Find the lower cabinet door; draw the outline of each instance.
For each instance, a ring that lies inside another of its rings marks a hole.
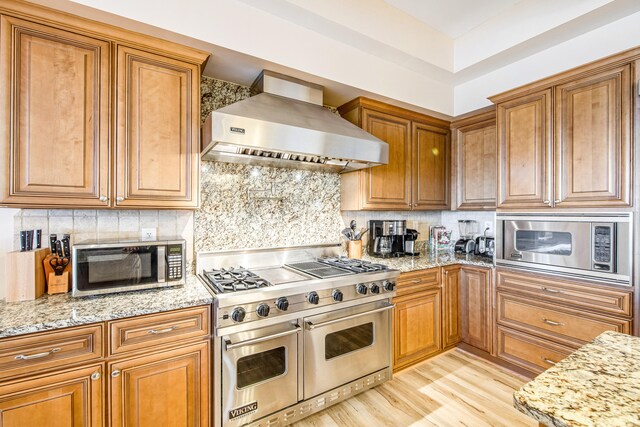
[[[461,341],[462,335],[462,327],[461,292],[460,271],[461,269],[459,265],[442,267],[442,277],[443,291],[442,300],[443,322],[442,326],[443,332],[443,348],[448,348],[454,346]]]
[[[0,427],[74,427],[83,426],[98,427],[104,425],[104,413],[103,400],[104,382],[102,378],[103,368],[102,363],[90,366],[64,371],[0,384]]]
[[[178,427],[209,426],[210,377],[209,362],[209,342],[199,343],[129,359],[113,362],[108,365],[110,379],[111,427],[147,427],[174,426]]]
[[[462,303],[462,341],[465,343],[487,352],[492,352],[492,334],[491,291],[491,269],[470,267],[465,266],[461,270],[460,279],[461,283]]]
[[[441,288],[436,288],[405,296],[394,299],[396,306],[394,320],[393,369],[397,370],[441,352]]]

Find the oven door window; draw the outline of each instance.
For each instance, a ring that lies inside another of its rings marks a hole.
[[[239,358],[236,364],[237,374],[236,388],[242,389],[256,385],[283,375],[287,372],[287,356],[286,347],[282,346],[277,348]]]
[[[337,357],[371,346],[374,340],[374,327],[372,322],[360,325],[328,334],[325,337],[325,360],[330,360]]]
[[[524,252],[533,252],[543,254],[551,255],[570,256],[572,252],[572,236],[570,232],[548,231],[524,230],[516,230],[515,235],[515,247],[517,251]]]
[[[101,249],[88,249],[80,251],[77,258],[78,286],[79,290],[97,290],[105,288],[111,288],[132,286],[158,282],[158,255],[156,246],[144,246],[142,247],[128,247]]]

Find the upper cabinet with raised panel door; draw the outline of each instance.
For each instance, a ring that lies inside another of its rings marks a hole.
[[[341,175],[341,210],[434,210],[449,209],[449,183],[450,137],[449,122],[434,118],[365,98],[358,98],[338,108],[340,114],[348,120],[389,144],[389,164],[378,166]]]
[[[123,30],[28,3],[8,0],[0,5],[0,99],[3,107],[0,111],[0,159],[4,172],[0,176],[0,205],[20,207],[139,208],[196,208],[198,204],[199,84],[201,67],[209,54],[170,42]]]
[[[452,186],[452,193],[453,207],[458,210],[495,210],[496,206],[497,182],[497,157],[496,116],[495,107],[491,107],[456,120],[451,123],[453,143],[453,170],[454,182]]]
[[[533,208],[624,207],[632,204],[633,102],[632,63],[640,57],[640,51],[628,51],[491,98],[497,105],[499,175],[498,184],[498,208]]]

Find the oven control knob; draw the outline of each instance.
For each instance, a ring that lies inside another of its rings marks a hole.
[[[395,282],[389,281],[385,281],[383,284],[384,290],[387,291],[391,292],[392,291],[395,289]]]
[[[370,288],[369,288],[372,294],[379,294],[380,292],[380,286],[376,283],[375,282],[370,285]]]
[[[310,292],[307,296],[307,301],[312,304],[317,305],[319,302],[319,297],[317,293],[315,292]]]
[[[244,320],[246,313],[244,309],[239,307],[234,309],[231,315],[231,319],[235,322],[241,322]]]
[[[260,303],[256,309],[256,313],[257,313],[259,317],[266,317],[269,315],[270,309],[269,305],[268,305],[264,303]]]
[[[356,291],[357,293],[362,295],[366,295],[368,289],[366,285],[362,283],[361,283],[357,285],[356,286]]]
[[[275,304],[277,309],[281,311],[285,311],[288,309],[289,305],[289,303],[286,297],[281,297],[277,299]]]
[[[335,302],[342,302],[344,296],[342,291],[340,290],[334,290],[332,294],[332,297]]]

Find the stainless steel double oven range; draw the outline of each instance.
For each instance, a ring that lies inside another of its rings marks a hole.
[[[282,426],[296,421],[390,379],[391,373],[391,299],[395,294],[395,280],[400,273],[383,265],[342,258],[339,244],[300,247],[201,253],[197,256],[197,271],[200,278],[214,293],[214,410],[216,426]]]

